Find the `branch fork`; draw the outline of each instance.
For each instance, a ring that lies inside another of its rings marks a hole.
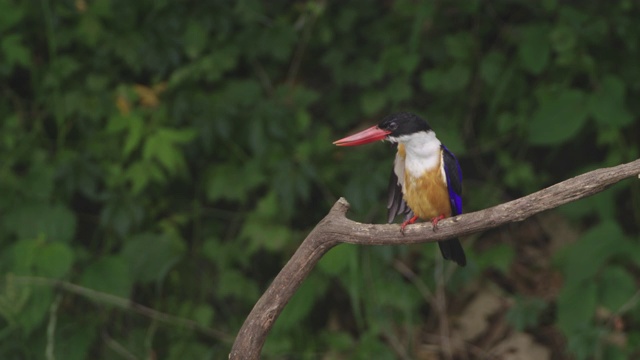
[[[432,224],[428,222],[413,225],[405,229],[404,236],[400,232],[397,224],[364,224],[350,220],[346,216],[350,204],[343,198],[338,199],[325,218],[320,221],[303,242],[266,291],[258,301],[245,321],[237,336],[228,359],[259,359],[262,347],[271,328],[282,311],[302,282],[325,253],[340,243],[347,243],[361,245],[395,245],[434,242],[467,235],[486,230],[508,223],[521,221],[541,212],[600,192],[621,180],[637,175],[640,179],[640,159],[628,163],[613,167],[595,170],[564,181],[524,197],[486,209],[441,220],[438,224],[438,232],[432,231]]]

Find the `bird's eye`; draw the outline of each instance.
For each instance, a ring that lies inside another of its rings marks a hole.
[[[396,122],[392,122],[388,124],[388,129],[392,131],[396,130],[398,126]]]

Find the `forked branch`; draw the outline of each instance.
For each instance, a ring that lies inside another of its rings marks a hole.
[[[640,159],[614,167],[595,170],[559,183],[524,197],[483,210],[442,220],[438,224],[438,231],[433,233],[431,223],[422,223],[407,227],[404,235],[401,235],[398,224],[373,225],[359,223],[345,218],[349,205],[345,198],[340,198],[331,209],[326,217],[313,229],[256,304],[242,326],[233,345],[229,358],[234,360],[258,359],[263,345],[272,326],[301,283],[325,253],[337,244],[344,243],[364,245],[394,245],[433,242],[466,235],[490,229],[508,223],[521,221],[538,213],[597,193],[626,178],[640,174]]]

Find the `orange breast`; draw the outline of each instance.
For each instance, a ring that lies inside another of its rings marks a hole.
[[[442,215],[446,217],[451,217],[451,206],[447,187],[441,173],[440,164],[432,170],[428,170],[419,177],[415,177],[405,170],[404,187],[404,199],[413,211],[415,215],[422,219],[430,219]]]

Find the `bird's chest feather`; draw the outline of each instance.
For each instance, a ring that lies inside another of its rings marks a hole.
[[[403,197],[416,216],[423,219],[431,219],[440,215],[447,217],[451,216],[451,206],[447,187],[446,178],[442,166],[442,157],[441,153],[434,154],[434,159],[424,159],[421,164],[418,159],[405,158],[404,149],[399,149],[399,160],[404,160],[404,172],[402,181]],[[420,165],[415,166],[416,162]]]

